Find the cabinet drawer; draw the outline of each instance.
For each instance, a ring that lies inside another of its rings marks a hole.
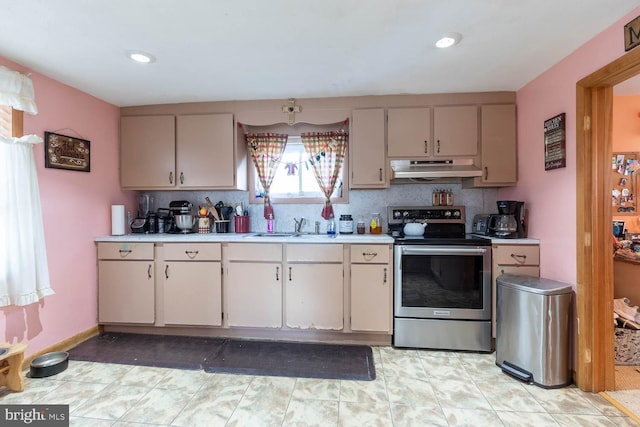
[[[218,243],[173,243],[164,245],[164,259],[174,261],[215,261],[221,259],[221,245]]]
[[[98,259],[105,260],[154,260],[154,243],[148,243],[110,242],[108,243],[98,243]]]
[[[286,258],[287,262],[338,262],[342,263],[343,259],[343,249],[341,244],[288,244]]]
[[[282,245],[274,243],[238,243],[236,244],[229,244],[225,249],[225,257],[230,260],[241,261],[253,261],[276,262],[282,262]]]
[[[511,266],[499,265],[497,268],[497,274],[496,278],[503,274],[523,275],[525,276],[540,277],[540,271],[539,267],[535,266]]]
[[[498,245],[494,247],[493,258],[494,264],[507,265],[539,265],[539,245]]]
[[[386,264],[389,263],[390,251],[388,245],[351,245],[350,258],[352,263]]]

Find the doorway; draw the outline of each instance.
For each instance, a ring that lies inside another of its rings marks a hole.
[[[611,210],[609,181],[610,157],[612,150],[612,128],[613,86],[622,82],[640,73],[640,49],[635,49],[581,80],[576,84],[576,152],[577,212],[584,212],[576,217],[577,245],[577,284],[578,350],[576,372],[576,383],[582,390],[596,392],[615,389],[614,338],[611,326],[613,307],[613,261],[611,255]]]

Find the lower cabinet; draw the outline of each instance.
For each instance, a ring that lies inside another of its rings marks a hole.
[[[290,328],[334,330],[342,330],[344,325],[343,287],[343,246],[339,244],[286,244],[285,315],[286,326]]]
[[[164,324],[171,325],[222,326],[221,261],[221,245],[217,243],[171,243],[164,246],[163,289]]]
[[[107,323],[153,324],[155,320],[155,299],[153,243],[99,243],[98,248],[98,323]]]
[[[492,258],[493,262],[492,275],[492,335],[494,339],[496,335],[496,317],[497,277],[503,274],[512,274],[539,277],[540,273],[539,262],[539,245],[495,244],[492,247]]]
[[[387,245],[352,245],[350,253],[351,260],[350,293],[351,330],[356,331],[379,332],[392,333],[392,295],[393,281],[391,263],[391,247]]]
[[[227,324],[231,327],[249,327],[282,328],[282,277],[283,273],[282,258],[282,244],[274,244],[232,243],[225,248],[225,284],[224,293],[225,297]]]

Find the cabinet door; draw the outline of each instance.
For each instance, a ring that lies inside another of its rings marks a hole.
[[[225,307],[228,326],[247,327],[259,327],[282,328],[282,265],[278,263],[261,263],[229,262],[226,270],[225,289]]]
[[[166,262],[164,269],[164,324],[189,325],[220,326],[222,317],[221,300],[221,262]]]
[[[351,329],[355,331],[370,331],[391,332],[392,317],[391,310],[391,285],[390,266],[383,264],[377,265],[351,264]]]
[[[350,150],[351,188],[385,188],[389,186],[389,181],[387,177],[387,171],[385,149],[385,132],[384,109],[353,110],[351,141],[350,139]]]
[[[413,157],[428,157],[432,155],[430,146],[431,124],[431,113],[430,108],[397,108],[395,109],[389,109],[387,113],[388,121],[388,133],[387,142],[388,156],[400,158]]]
[[[478,152],[478,110],[477,106],[446,106],[446,107],[434,107],[434,149],[433,155],[439,157],[465,156],[469,157],[476,156]]]
[[[481,186],[504,185],[515,184],[517,180],[517,166],[516,109],[516,105],[483,105],[481,109],[481,162],[483,173],[483,177],[474,179],[474,185]]]
[[[98,323],[130,323],[153,324],[155,319],[155,309],[154,265],[154,261],[106,261],[100,260],[98,264]]]
[[[233,114],[209,114],[205,115],[193,115],[177,116],[177,160],[178,186],[182,188],[196,188],[200,187],[213,188],[233,187],[235,183],[235,171],[233,133]]]
[[[120,180],[122,188],[146,189],[159,188],[170,188],[175,186],[175,118],[171,115],[164,115],[160,116],[131,116],[121,117],[120,148]]]
[[[288,264],[285,279],[286,286],[285,305],[285,313],[286,325],[291,328],[341,330],[343,326],[343,264]]]

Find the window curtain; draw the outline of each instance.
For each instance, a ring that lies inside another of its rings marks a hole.
[[[301,133],[301,139],[308,157],[308,162],[312,167],[316,179],[319,186],[325,195],[326,199],[321,215],[325,219],[334,218],[334,213],[330,198],[334,191],[336,183],[343,165],[345,156],[348,139],[348,133],[340,131],[336,132],[319,132]]]
[[[0,66],[0,105],[10,106],[15,109],[24,111],[31,114],[37,114],[37,109],[33,84],[30,78],[18,72],[13,71],[4,66]]]
[[[257,172],[261,184],[265,191],[264,202],[264,219],[275,218],[275,217],[269,194],[270,187],[279,165],[287,143],[288,135],[284,134],[268,133],[246,133],[245,135],[251,156]]]
[[[18,138],[0,134],[0,302],[0,306],[16,305],[22,306],[34,303],[46,296],[54,294],[50,286],[44,234],[42,211],[40,200],[33,146],[43,140],[37,135],[28,135]],[[37,110],[31,80],[27,77],[0,66],[0,104],[35,114]]]

